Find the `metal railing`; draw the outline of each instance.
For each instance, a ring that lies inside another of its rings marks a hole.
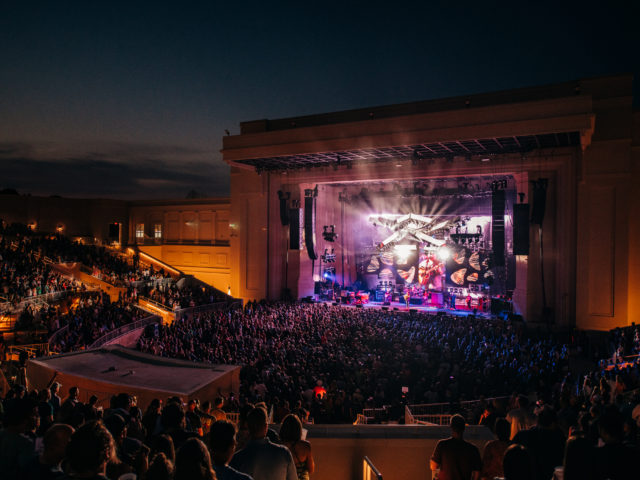
[[[75,293],[75,290],[71,289],[69,290],[63,290],[24,298],[18,304],[12,304],[12,302],[7,302],[0,304],[0,312],[18,312],[30,305],[35,305],[54,302],[62,299],[72,293]]]
[[[230,422],[238,426],[239,420],[239,415],[241,415],[237,412],[225,412],[226,419]]]
[[[65,325],[54,332],[51,336],[48,341],[49,347],[50,348],[59,343],[59,339],[68,332],[68,325]]]
[[[164,310],[168,312],[173,312],[173,309],[169,306],[165,305],[150,298],[143,296],[138,296],[138,300],[146,302],[154,306],[159,309]]]
[[[433,415],[419,415],[413,416],[413,424],[426,425],[449,425],[451,420],[452,414],[437,414]]]
[[[377,469],[369,458],[366,455],[363,459],[363,480],[383,480],[383,476]]]
[[[89,345],[88,349],[98,348],[103,345],[134,330],[145,327],[160,320],[160,316],[155,315],[150,316],[122,326],[102,336]]]
[[[198,306],[184,308],[175,310],[176,319],[180,319],[185,317],[189,315],[193,315],[197,313],[202,313],[216,310],[224,308],[240,308],[242,305],[241,299],[236,301],[230,302],[225,301],[221,302],[216,302],[211,304],[207,304]]]
[[[50,352],[49,347],[49,343],[41,343],[37,344],[17,345],[10,345],[7,350],[9,355],[19,355],[21,351],[27,353],[29,358],[33,358],[39,355],[42,356],[48,356]]]
[[[367,418],[365,415],[361,414],[357,414],[356,419],[353,424],[356,425],[360,425],[367,424],[368,419]]]
[[[405,424],[425,424],[448,425],[452,414],[459,412],[465,414],[465,419],[470,422],[475,420],[470,416],[475,409],[483,403],[487,404],[497,400],[508,400],[510,396],[503,396],[499,397],[495,397],[458,402],[454,404],[448,403],[438,403],[410,405],[405,406]]]

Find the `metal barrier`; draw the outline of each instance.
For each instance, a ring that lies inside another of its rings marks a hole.
[[[176,320],[184,318],[189,315],[200,313],[208,312],[221,309],[227,307],[231,309],[238,308],[242,308],[242,303],[241,299],[236,301],[230,302],[226,301],[192,307],[175,310]]]
[[[10,302],[7,302],[0,304],[0,312],[20,312],[29,305],[48,304],[48,303],[58,301],[75,292],[75,290],[60,290],[62,291],[53,292],[25,298],[18,303],[14,305]]]
[[[68,330],[68,325],[65,325],[59,329],[54,332],[48,340],[49,348],[58,343],[59,343],[59,338],[66,334]]]
[[[367,420],[368,420],[366,416],[362,414],[357,414],[356,419],[353,424],[356,425],[360,425],[367,424]]]
[[[454,404],[448,403],[434,403],[430,404],[407,405],[405,408],[405,424],[425,424],[448,425],[452,414],[451,409]],[[465,414],[465,419],[470,422],[475,420],[469,417],[476,407],[480,406],[481,402],[489,403],[495,400],[509,400],[509,396],[487,398],[482,400],[479,399],[459,402],[455,404],[456,410]]]
[[[363,460],[363,480],[381,480],[383,479],[382,475],[373,464],[369,458],[366,455]]]
[[[153,323],[157,323],[160,319],[158,315],[153,315],[122,326],[106,334],[99,338],[88,347],[88,349],[98,348],[108,342],[139,328],[145,327]]]
[[[423,404],[407,405],[407,408],[409,408],[412,415],[442,414],[446,413],[450,410],[451,404],[447,402],[445,403],[437,403]]]
[[[173,312],[173,309],[169,306],[165,305],[161,303],[144,296],[138,296],[138,301],[143,301],[148,303],[159,309],[169,312]],[[178,309],[176,312],[179,311]]]
[[[433,415],[418,415],[413,417],[414,424],[431,425],[449,425],[451,420],[452,414],[437,414]]]
[[[35,358],[40,352],[41,356],[48,356],[50,351],[49,348],[49,343],[41,343],[39,344],[15,345],[9,346],[7,351],[9,355],[18,355],[19,357],[20,352],[26,352],[29,358]]]

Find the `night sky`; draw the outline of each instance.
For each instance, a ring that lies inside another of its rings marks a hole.
[[[573,80],[593,76],[630,72],[640,77],[639,9],[637,1],[577,2],[416,2],[205,2],[196,3],[60,1],[35,2],[5,0],[0,3],[0,189],[12,188],[23,194],[113,198],[184,198],[191,189],[208,196],[229,195],[229,170],[219,154],[225,129],[237,135],[241,121],[292,116],[469,94]]]

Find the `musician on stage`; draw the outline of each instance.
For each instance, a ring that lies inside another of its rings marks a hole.
[[[406,304],[406,307],[409,308],[410,304],[410,293],[408,288],[405,292],[405,293],[403,296],[404,299]]]
[[[437,258],[433,253],[421,255],[419,264],[418,275],[419,284],[430,293],[433,291],[441,292],[443,288],[443,276],[445,272],[445,264]]]

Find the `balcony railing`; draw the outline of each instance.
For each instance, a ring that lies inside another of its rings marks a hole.
[[[88,348],[91,349],[98,348],[113,340],[125,335],[132,331],[160,321],[160,317],[156,315],[153,315],[122,326],[102,336],[92,343]]]

